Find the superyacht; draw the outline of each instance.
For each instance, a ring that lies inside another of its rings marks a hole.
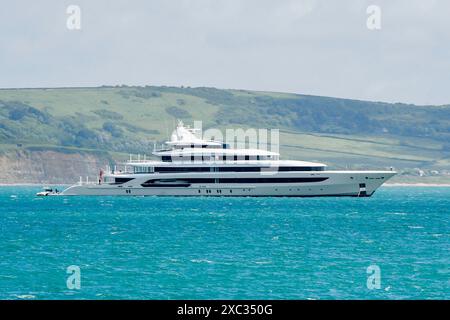
[[[289,160],[280,160],[280,153],[257,149],[246,149],[232,148],[223,142],[206,140],[196,137],[196,131],[179,123],[165,149],[154,150],[153,155],[159,160],[137,159],[128,161],[122,170],[108,167],[100,170],[97,180],[92,182],[81,181],[58,194],[72,197],[76,195],[89,196],[233,196],[296,197],[337,196],[370,197],[385,182],[397,173],[391,170],[379,171],[341,171],[327,170],[327,165],[320,163]]]

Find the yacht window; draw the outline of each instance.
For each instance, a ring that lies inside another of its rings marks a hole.
[[[259,167],[219,167],[218,166],[217,171],[222,172],[259,172],[261,168]]]
[[[172,160],[171,156],[162,156],[162,161],[165,162],[172,162]]]
[[[134,179],[135,178],[126,178],[116,177],[114,181],[114,184],[122,184],[130,181]]]
[[[153,168],[151,167],[142,167],[138,166],[133,168],[134,173],[138,174],[141,173],[148,173],[153,172]]]
[[[250,160],[250,156],[249,155],[245,155],[245,159],[246,161]]]
[[[208,172],[210,171],[210,167],[155,167],[155,172],[164,173],[164,172],[168,173],[181,172]]]
[[[287,166],[283,166],[278,168],[278,171],[282,172],[291,171],[324,171],[324,167],[297,167]]]

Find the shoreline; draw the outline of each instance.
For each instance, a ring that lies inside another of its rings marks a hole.
[[[385,183],[387,184],[383,184],[382,187],[450,187],[450,184],[446,184],[430,183]]]

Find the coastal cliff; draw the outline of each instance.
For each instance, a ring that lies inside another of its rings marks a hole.
[[[81,175],[85,180],[87,175],[91,180],[96,178],[100,168],[112,162],[112,158],[107,154],[84,152],[72,152],[72,153],[53,151],[41,151],[15,150],[0,154],[0,184],[26,184],[30,183],[43,184],[72,184],[78,181]]]

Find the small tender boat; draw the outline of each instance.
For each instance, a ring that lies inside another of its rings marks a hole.
[[[45,187],[44,189],[36,194],[36,196],[51,196],[58,195],[59,193],[58,189],[56,189]]]

